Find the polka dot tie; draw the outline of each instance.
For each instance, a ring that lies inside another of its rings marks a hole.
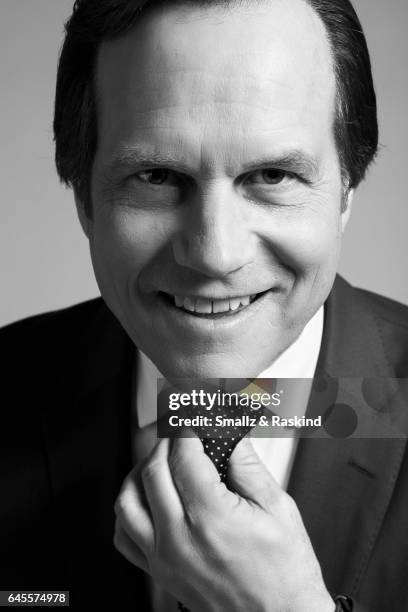
[[[239,409],[239,412],[236,407],[215,406],[212,411],[214,420],[217,415],[230,420],[235,422],[222,427],[194,427],[195,432],[200,438],[203,444],[205,452],[213,462],[219,473],[221,479],[224,483],[227,479],[228,465],[232,453],[237,445],[241,440],[252,428],[251,420],[254,416],[254,412],[249,408]],[[234,424],[237,419],[239,420],[238,424]]]
[[[226,482],[228,470],[228,464],[232,453],[237,445],[242,439],[252,428],[251,419],[254,415],[254,411],[250,407],[237,410],[237,407],[219,406],[213,406],[212,413],[214,420],[217,415],[221,417],[236,420],[237,416],[241,423],[228,425],[221,427],[194,427],[194,431],[200,438],[203,444],[205,452],[213,462],[218,471],[222,482]],[[190,610],[180,602],[178,602],[178,608],[179,612],[190,612]],[[262,410],[257,412],[257,417],[264,413]]]

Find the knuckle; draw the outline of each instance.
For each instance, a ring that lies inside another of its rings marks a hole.
[[[271,511],[275,509],[279,503],[277,493],[270,488],[266,483],[258,492],[258,502],[261,506],[269,511]]]
[[[123,484],[121,489],[115,501],[114,506],[114,511],[119,520],[123,516],[127,515],[132,505],[134,498],[133,489],[131,485],[130,487],[130,482],[126,479]]]
[[[280,496],[279,497],[279,506],[286,514],[290,514],[291,515],[298,510],[295,502],[293,498],[286,492],[282,491]]]
[[[179,454],[177,453],[172,453],[169,458],[169,464],[172,474],[176,479],[184,472],[186,460]]]
[[[273,506],[270,511],[274,515],[281,525],[285,525],[291,529],[296,529],[299,522],[300,514],[296,503],[291,496],[284,491],[282,491],[276,498]]]
[[[161,464],[156,460],[150,460],[143,465],[141,469],[141,477],[144,482],[150,481],[155,478],[161,469]]]
[[[272,512],[275,511],[276,507],[276,501],[273,496],[267,493],[263,494],[265,495],[260,496],[259,505],[268,512]]]
[[[293,503],[294,505],[293,499],[282,489],[277,490],[276,487],[271,487],[267,483],[258,491],[258,503],[268,511],[278,515],[284,515],[290,511]]]
[[[114,510],[117,517],[125,513],[126,510],[125,495],[123,491],[121,491],[118,496],[115,502],[114,506]]]
[[[275,494],[275,501],[274,506],[275,504],[276,512],[280,515],[287,515],[291,510],[291,505],[292,499],[285,491],[281,490]]]

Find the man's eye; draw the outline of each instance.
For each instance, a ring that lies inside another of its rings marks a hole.
[[[152,169],[148,169],[137,173],[136,176],[141,182],[146,183],[153,185],[161,185],[165,183],[169,184],[174,184],[176,179],[175,178],[175,174],[169,170],[160,168],[156,168]]]
[[[175,205],[179,204],[183,200],[186,183],[185,175],[169,169],[157,167],[158,168],[147,168],[133,173],[125,179],[123,187],[123,193],[126,193],[126,198],[130,202],[132,207],[139,206],[159,207]]]
[[[292,176],[286,171],[274,168],[267,168],[250,173],[247,177],[245,183],[257,184],[276,185],[282,183],[286,179]]]

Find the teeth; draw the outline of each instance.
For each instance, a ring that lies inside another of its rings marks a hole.
[[[238,309],[240,305],[240,298],[235,298],[230,300],[230,309],[234,311]]]
[[[226,300],[214,300],[213,303],[213,313],[227,312],[229,310],[230,306],[230,302],[227,298]]]
[[[184,309],[190,312],[195,312],[205,314],[228,312],[229,310],[233,311],[237,310],[240,306],[248,306],[256,296],[257,295],[226,299],[213,299],[174,296],[174,301],[176,306]]]
[[[201,313],[206,313],[208,314],[212,312],[212,300],[207,299],[203,298],[197,298],[196,301],[195,307],[195,311]]]
[[[195,308],[194,300],[193,298],[186,297],[184,300],[183,305],[185,309],[189,311],[194,312]]]

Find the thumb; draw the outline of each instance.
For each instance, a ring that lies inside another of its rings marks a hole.
[[[228,479],[228,484],[229,488],[244,498],[252,501],[263,508],[268,509],[273,498],[278,495],[280,488],[277,482],[266,468],[256,452],[249,437],[244,437],[238,444],[234,450],[229,460]]]

